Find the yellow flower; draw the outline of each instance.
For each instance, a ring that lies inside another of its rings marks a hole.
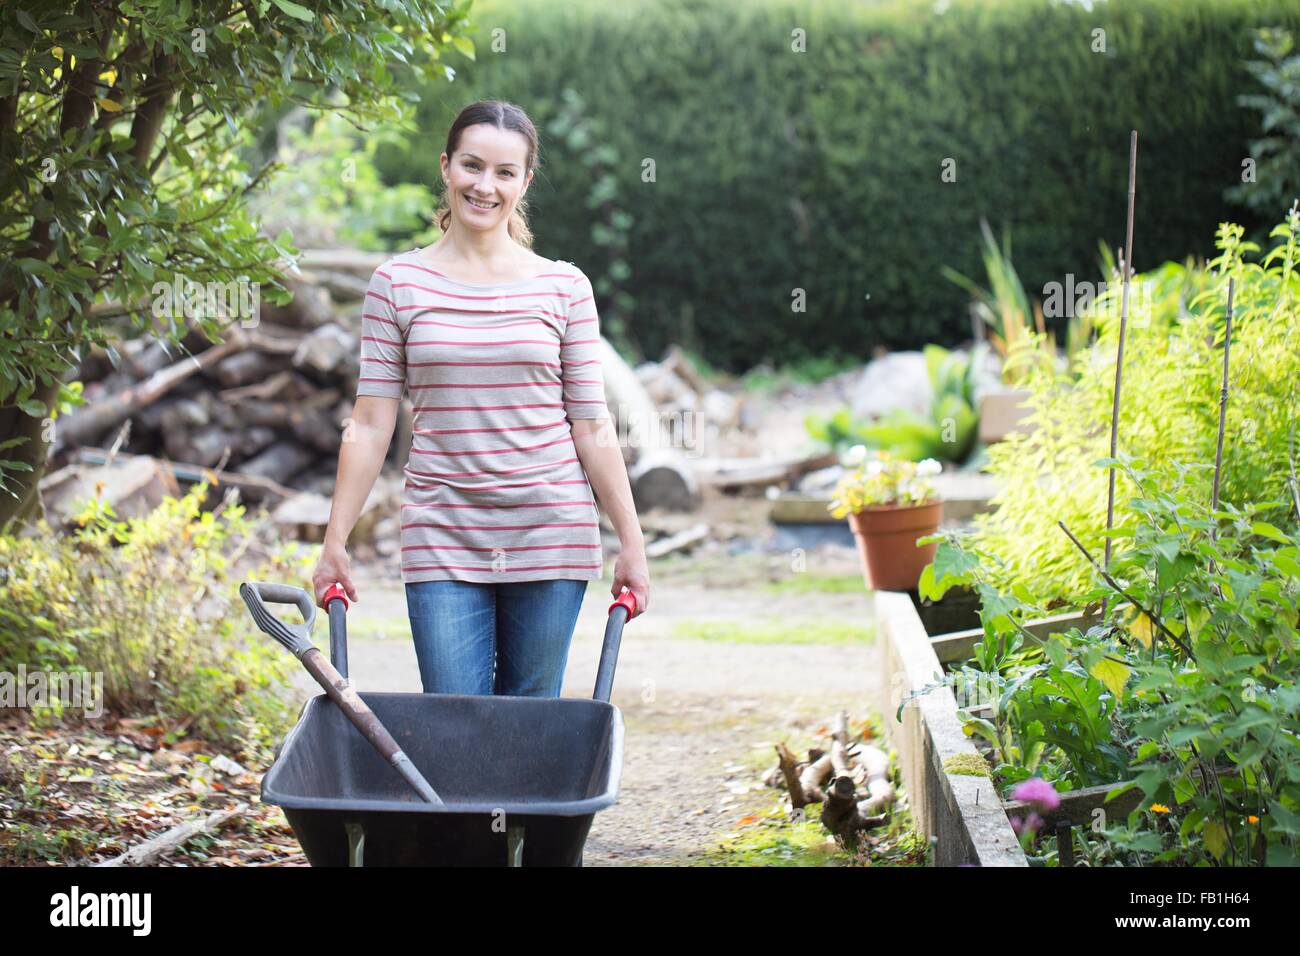
[[[1164,813],[1166,814],[1171,812],[1169,807],[1160,803],[1153,803],[1150,808],[1152,812],[1159,813]]]

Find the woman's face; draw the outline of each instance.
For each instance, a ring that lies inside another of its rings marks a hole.
[[[524,135],[512,130],[503,130],[489,124],[475,124],[462,130],[459,144],[451,161],[444,152],[440,158],[443,176],[448,185],[448,200],[454,219],[465,228],[485,231],[505,227],[532,177],[531,173],[525,173],[528,143]],[[491,207],[483,209],[477,201]]]

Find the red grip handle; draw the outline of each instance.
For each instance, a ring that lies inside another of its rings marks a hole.
[[[627,608],[630,619],[636,610],[636,600],[633,592],[630,589],[623,592],[609,607],[607,613],[612,612],[615,607],[620,606]]]
[[[345,611],[348,609],[349,605],[344,588],[338,583],[333,583],[323,595],[321,604],[328,612],[330,601],[335,598],[342,599]]]

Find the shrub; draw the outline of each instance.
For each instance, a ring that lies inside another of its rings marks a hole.
[[[256,630],[239,598],[231,573],[254,542],[255,526],[231,497],[214,513],[199,510],[209,486],[199,483],[180,499],[170,498],[144,517],[119,520],[107,504],[92,498],[72,535],[60,536],[42,522],[31,536],[0,535],[0,669],[80,670],[103,673],[104,706],[118,716],[153,714],[188,723],[190,733],[250,751],[266,748],[286,730],[291,716],[283,692],[295,661]],[[249,574],[255,578],[277,580],[307,577],[309,559],[292,544],[274,553]]]
[[[1290,527],[1297,521],[1284,505],[1288,468],[1285,452],[1300,393],[1300,302],[1294,268],[1300,231],[1300,217],[1293,215],[1271,232],[1277,244],[1257,262],[1245,260],[1259,248],[1242,240],[1242,227],[1222,223],[1215,242],[1220,254],[1203,267],[1171,264],[1134,278],[1126,340],[1118,448],[1151,461],[1156,485],[1167,486],[1173,481],[1175,463],[1213,460],[1216,441],[1226,287],[1230,276],[1235,282],[1231,383],[1221,500],[1235,504],[1262,503],[1262,519]],[[996,558],[985,571],[1000,590],[1022,587],[1040,602],[1077,605],[1092,576],[1088,565],[1056,525],[1063,518],[1091,550],[1102,547],[1107,493],[1106,475],[1091,464],[1108,453],[1118,329],[1117,285],[1093,302],[1091,319],[1099,331],[1096,343],[1076,356],[1068,372],[1035,363],[1026,382],[1034,430],[989,447],[988,470],[1003,481],[991,513],[976,517],[973,547]],[[1117,475],[1116,526],[1131,524],[1134,515],[1125,502],[1138,492],[1123,474]],[[1209,500],[1209,478],[1202,473],[1188,479],[1201,483],[1190,491]],[[1031,334],[1024,347],[1038,347]]]
[[[1128,131],[1140,129],[1138,267],[1198,250],[1231,208],[1222,195],[1258,130],[1258,114],[1237,105],[1236,97],[1256,86],[1245,70],[1254,26],[1300,27],[1300,14],[1292,0],[1133,0],[1085,5],[1044,0],[955,0],[951,3],[751,0],[550,3],[477,0],[477,60],[457,63],[454,88],[432,87],[422,96],[412,150],[380,149],[376,162],[386,180],[439,187],[437,156],[456,110],[481,95],[526,103],[542,137],[542,166],[529,192],[540,253],[579,262],[595,282],[607,275],[637,306],[623,317],[635,352],[654,358],[672,343],[701,352],[729,372],[836,351],[867,359],[877,344],[894,349],[961,340],[970,333],[965,291],[939,277],[942,265],[977,275],[981,217],[1015,237],[1017,271],[1031,293],[1069,273],[1090,275],[1098,241],[1123,237]],[[580,90],[595,137],[570,138],[568,89]],[[587,161],[600,154],[622,158],[606,187]],[[606,244],[609,210],[626,215],[627,231]],[[801,289],[807,308],[791,308]],[[608,70],[613,50],[621,69]]]

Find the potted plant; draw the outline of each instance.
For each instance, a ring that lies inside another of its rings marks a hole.
[[[879,450],[869,452],[862,444],[849,449],[844,464],[850,469],[840,478],[828,510],[836,517],[847,517],[863,563],[864,579],[868,587],[877,590],[910,591],[916,588],[923,568],[934,559],[936,543],[917,547],[917,539],[936,533],[942,518],[942,503],[930,478],[943,470],[935,459],[913,462]]]

